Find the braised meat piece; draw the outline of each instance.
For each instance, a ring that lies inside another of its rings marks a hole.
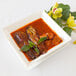
[[[46,53],[46,47],[44,42],[43,42],[38,45],[38,47],[41,55],[42,54]]]
[[[26,52],[26,56],[32,60],[38,57],[38,55],[36,55],[36,53],[33,48],[31,49],[30,50]],[[25,53],[25,52],[24,51],[24,53]]]
[[[38,39],[39,41],[39,36],[36,31],[32,26],[27,27],[27,30],[26,30],[28,37],[31,41],[37,45]]]
[[[17,31],[14,35],[14,38],[18,45],[21,47],[26,44],[27,46],[28,42],[28,39],[26,33],[21,31]]]

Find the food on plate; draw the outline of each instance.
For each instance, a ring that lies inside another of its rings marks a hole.
[[[53,48],[54,47],[64,41],[56,34],[56,32],[51,29],[48,25],[49,24],[46,24],[44,20],[41,18],[40,18],[36,20],[18,29],[11,33],[10,34],[17,45],[21,50],[25,56],[28,60],[29,61],[31,61],[35,59],[41,55],[44,54],[49,51],[49,49]]]

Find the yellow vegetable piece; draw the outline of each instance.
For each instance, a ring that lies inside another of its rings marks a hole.
[[[75,44],[76,44],[76,40],[72,43]]]

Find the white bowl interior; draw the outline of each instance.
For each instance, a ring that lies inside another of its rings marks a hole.
[[[24,19],[17,22],[9,26],[8,26],[5,28],[4,29],[5,34],[8,39],[10,43],[13,47],[14,48],[16,53],[17,53],[18,56],[24,64],[26,68],[27,69],[31,69],[42,62],[43,60],[47,59],[49,55],[50,55],[54,52],[57,51],[55,50],[61,47],[71,40],[71,38],[67,35],[65,31],[63,31],[61,27],[58,26],[60,25],[56,25],[58,24],[54,22],[50,17],[51,16],[48,16],[44,11],[40,11],[38,12],[37,12],[29,16]],[[10,35],[10,33],[25,25],[37,19],[38,19],[41,18],[55,31],[63,40],[64,41],[60,44],[56,46],[51,49],[45,54],[40,56],[34,60],[30,62],[28,61],[24,55],[20,50]]]

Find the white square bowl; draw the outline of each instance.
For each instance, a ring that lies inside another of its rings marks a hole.
[[[24,64],[24,65],[26,69],[27,70],[31,69],[38,65],[39,64],[43,61],[45,60],[50,56],[58,50],[56,49],[58,49],[62,48],[65,44],[69,42],[71,39],[67,34],[56,22],[52,20],[50,16],[48,16],[48,14],[44,11],[41,11],[37,12],[33,14],[28,17],[26,17],[26,18],[19,21],[11,25],[4,28],[4,31],[6,36],[10,43],[13,47],[17,55]],[[49,50],[48,52],[40,56],[34,60],[33,60],[30,62],[29,62],[22,52],[21,52],[19,47],[17,46],[15,42],[12,38],[10,34],[12,32],[25,25],[37,19],[38,19],[41,18],[48,24],[49,27],[50,25],[50,29],[51,27],[53,31],[54,31],[62,38],[63,42]]]

